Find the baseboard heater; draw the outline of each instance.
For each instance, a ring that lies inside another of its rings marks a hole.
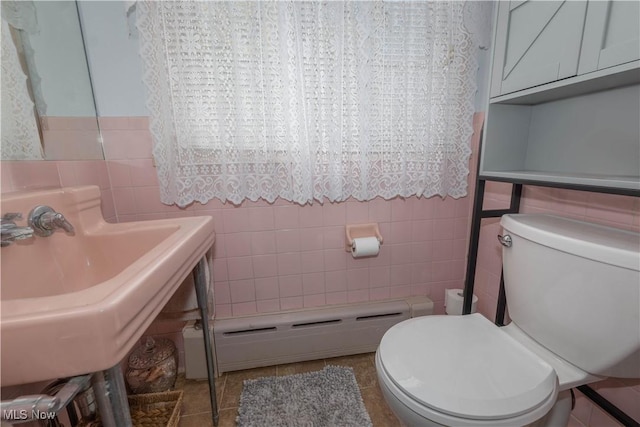
[[[375,351],[384,333],[392,326],[401,321],[414,317],[433,314],[433,302],[425,297],[411,297],[411,298],[345,305],[234,318],[214,320],[214,334],[218,375],[224,372],[310,360],[370,352]]]

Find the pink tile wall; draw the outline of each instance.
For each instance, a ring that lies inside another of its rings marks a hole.
[[[436,302],[436,312],[443,312],[444,288],[462,286],[467,243],[469,199],[412,198],[363,202],[352,200],[341,203],[326,203],[303,207],[284,201],[274,203],[248,202],[235,206],[214,200],[205,205],[195,204],[184,209],[160,204],[158,183],[151,155],[151,141],[146,117],[100,118],[106,161],[2,162],[2,191],[87,184],[98,184],[103,192],[103,208],[105,217],[111,220],[126,221],[210,214],[216,220],[215,283],[218,316],[232,316],[342,303],[375,300],[413,295],[428,295]],[[344,224],[377,221],[386,240],[376,258],[354,260],[344,249]],[[482,120],[476,120],[477,130]]]
[[[278,201],[272,205],[264,202],[246,202],[238,206],[212,201],[205,205],[195,204],[185,209],[162,205],[159,200],[158,184],[151,155],[151,138],[146,117],[100,118],[106,161],[3,161],[0,165],[2,192],[25,189],[90,184],[100,185],[103,193],[103,214],[109,220],[127,221],[211,214],[216,222],[217,243],[215,248],[214,277],[218,317],[249,314],[413,295],[428,295],[436,302],[436,312],[443,312],[444,288],[462,287],[468,241],[470,198],[451,200],[411,198],[362,202],[327,203],[301,207],[285,201]],[[640,202],[635,198],[594,194],[564,190],[527,187],[524,193],[522,212],[551,212],[635,230],[640,229]],[[475,291],[479,298],[479,311],[490,319],[494,318],[501,263],[500,248],[495,239],[500,230],[497,220],[483,220]],[[379,222],[385,241],[377,258],[353,260],[344,250],[344,224],[372,221]],[[608,380],[595,386],[601,393],[634,417],[640,419],[635,403],[640,400],[640,384],[629,380]],[[617,425],[615,421],[580,394],[570,425],[600,426]],[[508,206],[510,185],[489,182],[485,199],[486,209]],[[183,322],[153,325],[147,333],[170,336],[182,351],[180,330]],[[478,131],[473,137],[469,194],[473,194],[476,174]],[[483,113],[474,116],[474,129],[481,129]]]
[[[415,198],[360,202],[352,200],[343,203],[303,206],[280,200],[272,204],[264,202],[245,202],[237,206],[213,200],[205,205],[195,204],[184,209],[160,204],[158,183],[151,153],[152,145],[146,118],[142,117],[100,118],[106,162],[118,222],[210,214],[215,220],[216,242],[214,252],[214,286],[217,317],[235,316],[414,295],[428,295],[436,302],[436,312],[443,312],[444,288],[462,287],[466,253],[469,216],[468,197],[459,200],[434,198],[428,200]],[[377,221],[386,240],[377,258],[354,260],[344,249],[344,224]],[[175,340],[180,352],[183,346],[180,333],[183,323],[168,324],[157,322],[145,334],[165,334]],[[476,120],[476,129],[480,129],[481,120]]]
[[[435,301],[437,313],[443,311],[444,289],[463,286],[469,218],[469,199],[416,198],[385,200],[379,198],[368,202],[349,201],[301,206],[282,200],[273,203],[245,201],[238,206],[213,200],[204,205],[196,203],[184,209],[163,205],[159,200],[159,188],[151,156],[151,141],[145,118],[102,118],[100,123],[103,134],[105,154],[118,221],[126,221],[198,215],[210,215],[214,218],[217,237],[214,254],[214,280],[217,317],[237,316],[335,304],[376,300],[414,295],[426,295]],[[378,257],[354,260],[344,248],[344,224],[378,221],[385,240]]]
[[[45,159],[52,160],[62,159],[66,160],[79,159],[102,159],[103,155],[102,150],[102,145],[97,121],[95,117],[55,117],[49,116],[40,118],[42,137],[44,141],[45,153]]]
[[[105,219],[110,222],[117,222],[116,214],[106,162],[102,160],[88,160],[84,161],[0,161],[0,168],[1,176],[0,181],[2,193],[22,190],[52,188],[58,188],[62,186],[95,185],[100,187],[102,195],[102,212]]]

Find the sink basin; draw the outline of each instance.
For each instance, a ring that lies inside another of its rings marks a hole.
[[[100,371],[113,367],[124,358],[214,241],[212,217],[194,217],[113,224],[105,222],[101,214],[99,189],[95,185],[48,190],[2,194],[2,213],[19,212],[26,216],[33,207],[40,204],[48,205],[64,215],[75,228],[75,235],[70,235],[59,229],[51,237],[36,237],[16,242],[1,249],[0,325],[2,386],[21,384]],[[24,220],[17,225],[27,225]]]

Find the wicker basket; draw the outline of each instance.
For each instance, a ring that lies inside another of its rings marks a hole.
[[[132,421],[134,427],[177,427],[179,422],[183,396],[183,391],[169,391],[165,392],[144,394],[128,396],[129,403]]]
[[[177,427],[179,422],[183,396],[183,391],[166,391],[168,392],[153,393],[128,396],[128,399],[133,427]],[[103,427],[99,418],[91,422],[81,422],[79,427]]]

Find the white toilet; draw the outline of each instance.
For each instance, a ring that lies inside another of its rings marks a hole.
[[[460,316],[425,316],[404,321],[389,329],[382,339],[376,354],[376,365],[379,383],[388,404],[403,423],[409,426],[566,426],[571,408],[570,388],[600,380],[606,377],[640,378],[640,234],[549,215],[522,215],[503,215],[501,222],[505,234],[510,236],[512,246],[503,248],[503,267],[508,308],[512,322],[501,329],[479,314]]]

